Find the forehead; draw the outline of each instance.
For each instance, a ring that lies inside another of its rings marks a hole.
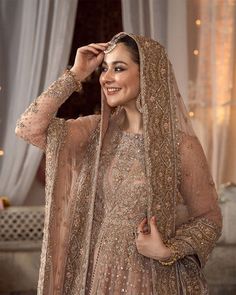
[[[131,54],[127,46],[122,43],[118,43],[114,49],[110,52],[106,54],[105,54],[104,58],[104,62],[105,62],[108,64],[118,60],[121,61],[125,61],[123,62],[129,63],[133,62],[131,58]]]

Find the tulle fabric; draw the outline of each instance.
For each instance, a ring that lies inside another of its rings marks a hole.
[[[144,133],[142,144],[135,138],[122,137],[117,139],[116,134],[121,134],[114,124],[118,124],[123,115],[123,109],[118,107],[113,116],[102,93],[102,116],[90,116],[67,121],[53,117],[59,107],[77,87],[72,78],[64,74],[40,96],[35,100],[18,121],[17,132],[19,136],[43,149],[46,153],[47,164],[46,171],[46,196],[45,223],[38,290],[38,295],[98,295],[125,294],[199,295],[208,294],[208,289],[201,269],[206,262],[221,232],[222,220],[215,189],[202,148],[193,130],[175,81],[173,70],[163,47],[157,42],[143,37],[129,34],[138,44],[140,56],[140,78]],[[174,249],[179,258],[173,265],[167,267],[138,253],[134,243],[133,231],[144,215],[157,217],[157,226],[162,235],[164,241]],[[111,216],[107,208],[117,208]],[[117,149],[119,157],[111,153]],[[139,156],[137,151],[143,149]]]

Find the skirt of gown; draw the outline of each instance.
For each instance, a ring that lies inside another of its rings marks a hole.
[[[122,294],[137,295],[152,295],[152,283],[150,259],[138,253],[135,240],[134,233],[136,229],[136,225],[132,224],[126,217],[122,222],[119,219],[118,225],[114,219],[112,223],[110,220],[108,225],[106,221],[102,224],[100,234],[98,237],[89,266],[88,276],[86,289],[87,289],[86,295],[118,295]]]

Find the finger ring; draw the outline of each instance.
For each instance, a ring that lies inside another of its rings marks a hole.
[[[135,238],[139,236],[138,235],[141,233],[145,233],[144,232],[140,230],[140,231],[133,232]]]

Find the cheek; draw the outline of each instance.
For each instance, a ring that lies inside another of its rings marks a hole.
[[[103,81],[103,77],[101,73],[99,79],[100,86],[101,85],[102,86]]]
[[[132,92],[139,91],[140,87],[140,79],[138,74],[138,76],[136,75],[128,75],[122,79],[123,84],[132,89]]]
[[[137,94],[140,92],[140,81],[139,77],[133,77],[130,81],[130,82],[132,86],[132,91]]]

